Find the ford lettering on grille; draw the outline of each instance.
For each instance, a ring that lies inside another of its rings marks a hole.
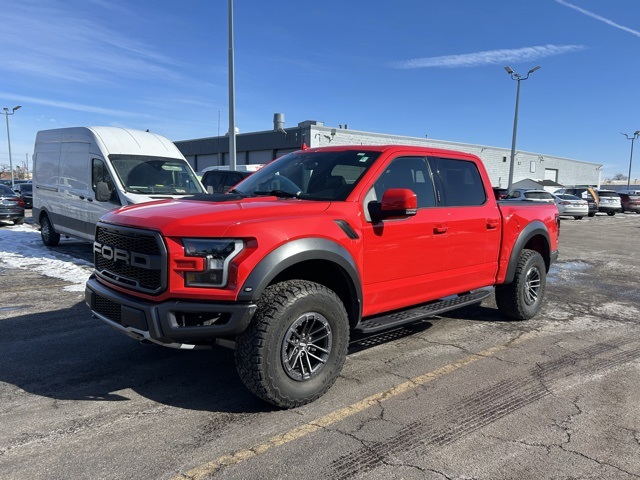
[[[94,242],[94,248],[93,246],[94,253],[100,254],[104,259],[116,262],[120,261],[135,267],[150,269],[152,268],[151,256],[133,252],[129,252],[123,249],[112,247],[108,245],[101,244],[98,242]]]

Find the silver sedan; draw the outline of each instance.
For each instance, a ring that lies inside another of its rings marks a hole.
[[[567,194],[553,194],[558,210],[560,216],[572,216],[578,220],[588,215],[588,202],[585,200],[573,195]]]

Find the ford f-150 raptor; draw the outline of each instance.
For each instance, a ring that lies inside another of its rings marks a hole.
[[[497,202],[486,170],[478,157],[460,152],[412,146],[359,146],[305,149],[279,157],[237,185],[227,194],[196,196],[122,207],[103,216],[96,229],[94,246],[95,271],[86,285],[86,301],[97,318],[134,338],[176,348],[206,348],[216,344],[234,347],[237,370],[246,387],[261,398],[283,408],[295,407],[317,399],[331,387],[344,365],[351,331],[373,332],[420,320],[462,306],[478,303],[494,292],[498,309],[508,318],[522,320],[535,316],[542,304],[548,269],[558,254],[559,221],[556,205]]]

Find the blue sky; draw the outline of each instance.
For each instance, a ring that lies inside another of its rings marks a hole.
[[[454,141],[510,148],[517,83],[503,70],[506,64],[522,75],[537,65],[543,67],[521,83],[517,149],[604,164],[603,178],[628,171],[631,142],[620,134],[640,130],[640,61],[640,2],[636,0],[398,0],[394,1],[330,0],[315,2],[234,1],[236,126],[243,132],[271,130],[274,112],[285,113],[286,128],[305,120],[319,120],[329,127],[347,123],[350,129]],[[224,134],[228,128],[228,1],[106,0],[1,0],[3,23],[0,33],[0,107],[23,106],[9,120],[14,165],[30,159],[37,130],[82,125],[113,125],[154,131],[176,141]],[[6,129],[0,129],[0,164],[9,164]],[[632,178],[640,177],[640,143],[634,156]]]

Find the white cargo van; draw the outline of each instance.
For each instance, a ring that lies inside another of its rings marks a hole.
[[[40,225],[43,244],[50,246],[57,245],[62,234],[92,241],[96,223],[104,213],[117,207],[171,197],[206,193],[191,167],[177,148],[169,139],[153,133],[116,127],[73,127],[41,131],[37,133],[34,150],[33,205],[32,216]]]

